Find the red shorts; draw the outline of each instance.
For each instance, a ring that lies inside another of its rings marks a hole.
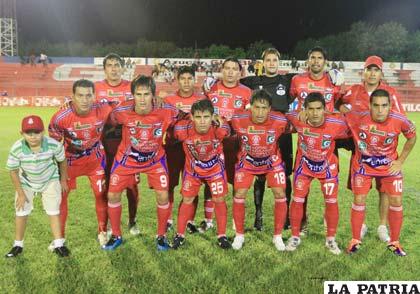
[[[208,178],[202,178],[196,177],[186,172],[185,172],[183,176],[183,182],[181,192],[182,196],[187,197],[195,197],[198,195],[200,188],[203,183],[207,183],[210,188],[212,198],[218,198],[226,196],[228,192],[228,187],[226,177],[226,172],[221,173],[215,176]]]
[[[286,185],[286,175],[283,167],[279,166],[279,168],[260,175],[265,175],[267,180],[267,186],[270,188],[281,188],[285,189]],[[240,189],[249,189],[254,181],[254,176],[257,176],[261,174],[254,174],[244,169],[239,168],[235,174],[234,186],[235,190]]]
[[[311,183],[314,178],[303,174],[296,175],[295,173],[293,181],[293,185],[294,197],[305,198],[309,193]],[[338,177],[327,178],[319,178],[320,183],[322,192],[325,198],[336,198],[338,194]]]
[[[167,158],[168,171],[169,179],[169,189],[172,190],[178,185],[179,181],[180,175],[184,167],[185,161],[185,155],[181,143],[175,143],[177,144],[165,145],[165,151]]]
[[[351,185],[352,183],[352,190],[355,195],[367,195],[371,188],[372,183],[372,179],[375,178],[377,190],[382,193],[385,193],[389,195],[401,196],[403,188],[403,179],[402,175],[392,176],[372,176],[357,174],[352,174]]]
[[[225,168],[227,176],[227,179],[230,184],[234,184],[235,170],[235,166],[237,159],[237,155],[239,151],[239,140],[237,136],[226,137],[222,142],[223,146],[223,150],[225,161]]]
[[[68,185],[70,190],[73,190],[77,188],[76,178],[82,176],[87,176],[89,179],[92,188],[95,194],[105,192],[105,156],[101,159],[95,158],[89,161],[83,160],[83,164],[79,165],[77,160],[72,161],[71,165],[69,165],[67,169],[68,175]]]
[[[122,192],[122,191],[131,186],[138,181],[136,177],[137,173],[142,173],[147,175],[149,187],[159,191],[168,191],[169,182],[166,165],[165,167],[160,160],[153,165],[142,170],[141,169],[131,170],[128,169],[123,166],[117,166],[113,172],[110,177],[109,192],[116,193]]]

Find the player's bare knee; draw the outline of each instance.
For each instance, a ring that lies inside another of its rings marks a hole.
[[[354,198],[354,203],[357,205],[365,205],[366,201],[366,195],[355,195]]]
[[[183,200],[182,201],[187,204],[192,204],[194,201],[196,197],[183,197]]]
[[[108,195],[108,202],[113,203],[117,203],[121,201],[121,193],[119,193],[109,192]]]
[[[247,197],[246,196],[248,191],[247,189],[239,189],[234,192],[234,197],[237,198],[243,199]]]
[[[390,195],[388,196],[389,204],[390,206],[394,206],[398,207],[402,205],[402,197],[398,195]]]
[[[161,191],[155,190],[157,203],[160,205],[164,205],[168,203],[169,200],[168,193],[167,191]]]
[[[213,196],[212,201],[216,203],[220,203],[225,202],[225,197],[223,196],[221,197],[214,197]]]

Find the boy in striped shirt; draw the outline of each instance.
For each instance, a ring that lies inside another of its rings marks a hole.
[[[15,257],[23,252],[23,240],[27,219],[33,208],[33,199],[36,194],[41,194],[44,209],[49,216],[51,228],[54,239],[54,252],[60,257],[67,257],[70,252],[64,245],[64,239],[61,233],[60,226],[60,210],[61,194],[62,190],[67,192],[67,164],[65,158],[63,145],[53,139],[48,137],[44,137],[44,124],[39,116],[32,115],[25,117],[22,121],[22,129],[21,133],[23,138],[19,140],[13,145],[9,154],[6,167],[10,172],[11,178],[16,191],[15,197],[16,217],[16,228],[14,245],[10,252],[5,256],[8,258]]]

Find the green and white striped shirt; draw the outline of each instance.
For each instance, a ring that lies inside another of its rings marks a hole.
[[[7,162],[6,167],[9,170],[14,170],[19,169],[19,175],[22,186],[29,188],[35,192],[42,192],[50,181],[59,179],[58,167],[56,162],[61,162],[65,160],[64,146],[61,143],[49,137],[43,136],[41,150],[36,153],[32,151],[27,143],[23,138],[14,143],[10,151]]]

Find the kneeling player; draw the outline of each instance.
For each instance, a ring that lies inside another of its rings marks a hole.
[[[321,93],[313,92],[308,95],[304,101],[304,107],[307,117],[306,122],[301,122],[297,117],[297,113],[286,114],[298,134],[297,153],[294,170],[293,188],[294,194],[290,209],[290,219],[292,234],[286,247],[286,251],[293,251],[301,244],[300,235],[301,224],[304,213],[304,205],[309,192],[309,188],[314,177],[320,181],[325,201],[325,213],[324,215],[327,227],[326,246],[332,254],[340,254],[341,252],[335,240],[335,236],[338,223],[339,213],[337,201],[338,187],[338,157],[334,154],[335,144],[335,139],[348,137],[348,128],[344,119],[340,114],[327,114],[325,100]]]
[[[230,249],[231,245],[226,237],[226,232],[227,210],[225,199],[228,189],[226,174],[224,166],[224,160],[222,140],[230,134],[230,129],[228,125],[219,123],[219,127],[213,126],[212,123],[214,116],[214,108],[212,104],[209,100],[202,100],[194,103],[191,109],[192,121],[181,121],[175,127],[175,136],[178,140],[183,142],[183,148],[186,155],[186,159],[183,176],[183,181],[181,193],[183,197],[179,210],[177,228],[177,234],[174,239],[173,248],[176,249],[185,243],[185,233],[187,222],[193,218],[195,207],[193,203],[199,192],[200,187],[203,183],[207,183],[210,188],[213,203],[214,202],[217,226],[218,244],[222,249]]]
[[[152,77],[140,76],[131,82],[131,90],[134,97],[134,104],[130,101],[117,107],[112,114],[117,122],[122,125],[122,140],[119,146],[111,172],[108,196],[108,211],[112,229],[112,235],[107,244],[101,247],[105,250],[113,250],[122,244],[121,229],[121,192],[131,185],[136,174],[145,173],[148,178],[149,186],[154,189],[156,194],[158,227],[157,234],[157,247],[160,251],[170,249],[165,235],[167,221],[169,214],[167,165],[165,153],[163,147],[163,135],[171,124],[175,122],[178,111],[171,107],[156,108],[153,101],[156,87]]]
[[[231,122],[233,128],[237,133],[241,143],[235,175],[234,187],[233,216],[236,227],[236,236],[232,245],[233,249],[238,250],[242,248],[244,240],[245,200],[248,191],[253,181],[255,175],[266,175],[268,186],[271,187],[275,199],[274,214],[274,233],[273,242],[279,251],[285,251],[285,246],[281,236],[287,213],[287,207],[285,193],[286,178],[284,170],[284,165],[279,151],[277,147],[277,140],[285,131],[288,122],[282,113],[270,113],[272,101],[269,93],[264,90],[258,90],[252,94],[250,110],[234,115]]]
[[[403,177],[401,172],[402,166],[415,144],[416,138],[415,126],[404,115],[391,111],[390,94],[385,90],[377,89],[370,95],[370,112],[354,113],[350,112],[346,116],[355,144],[356,153],[351,162],[352,176],[351,182],[354,195],[354,200],[351,211],[352,239],[347,249],[347,253],[353,253],[359,250],[361,243],[361,238],[360,234],[365,215],[366,197],[370,189],[373,177],[379,184],[379,192],[386,194],[389,200],[388,219],[390,231],[390,241],[387,246],[393,253],[399,256],[406,256],[405,252],[399,244],[399,240],[403,217],[402,200]],[[407,139],[400,154],[397,153],[398,137],[401,132]]]

